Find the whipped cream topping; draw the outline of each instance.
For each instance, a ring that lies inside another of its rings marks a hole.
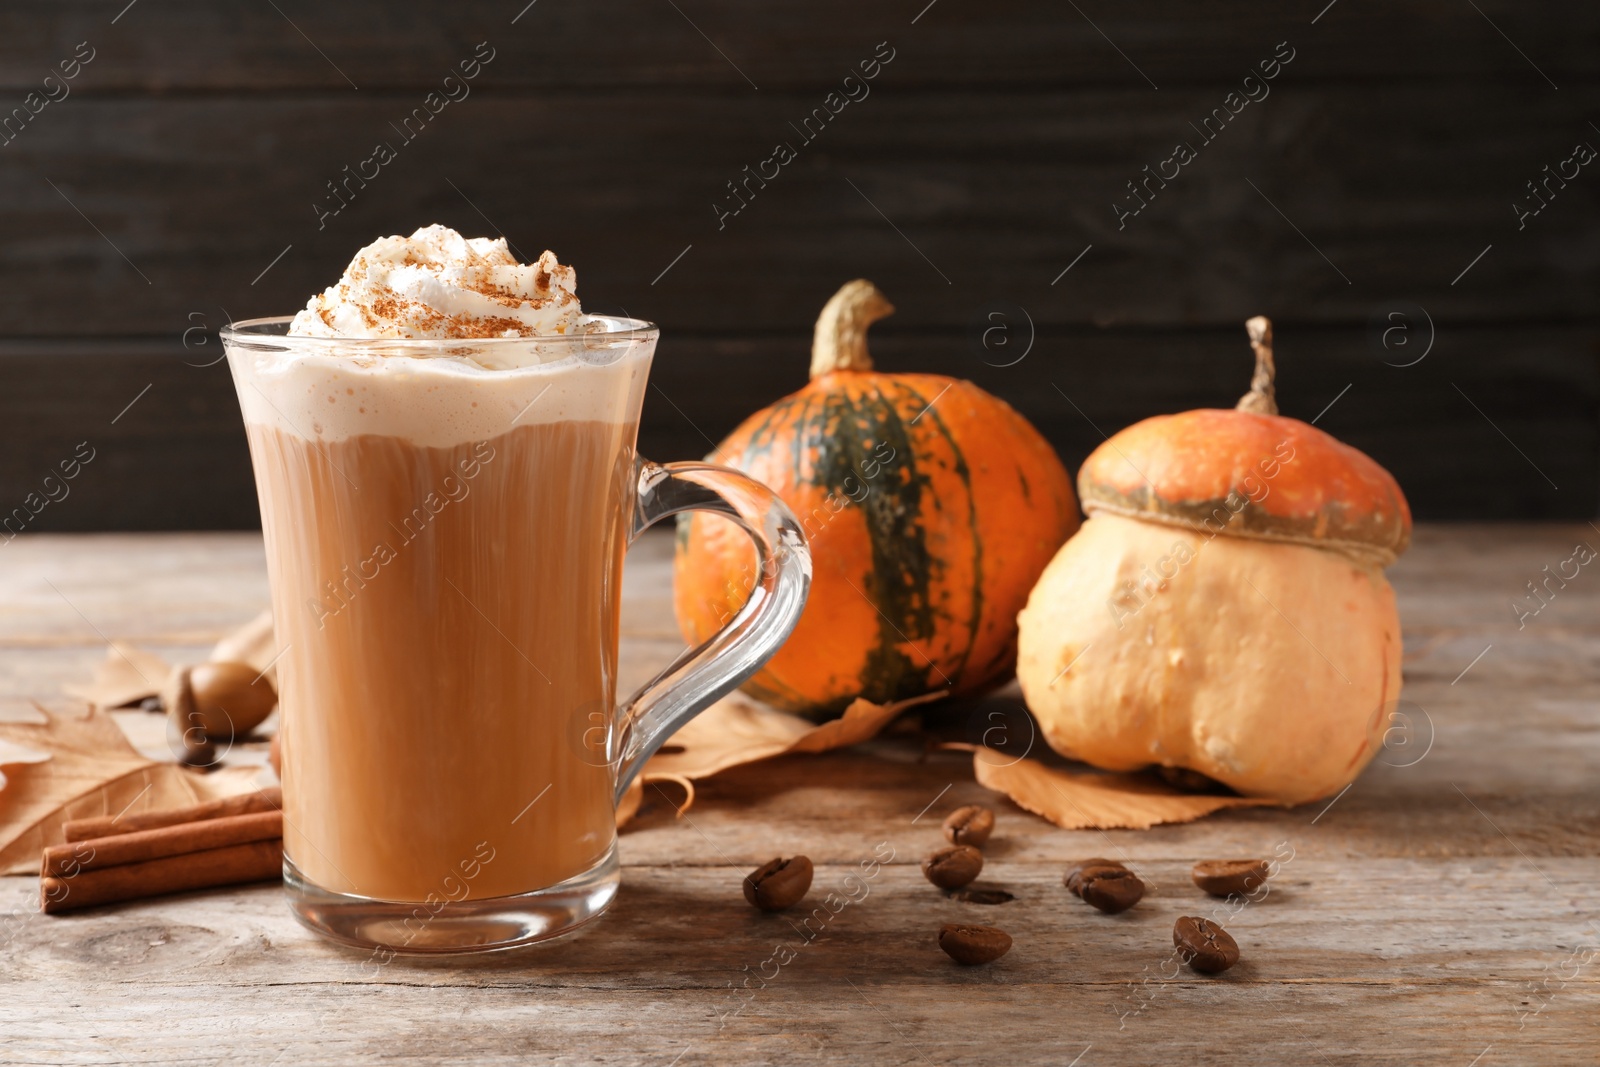
[[[229,357],[246,423],[324,444],[369,435],[400,438],[424,447],[448,447],[497,437],[521,427],[570,421],[636,423],[655,342],[654,330],[633,334],[626,321],[583,315],[574,292],[575,273],[547,251],[536,264],[518,265],[502,240],[468,239],[443,226],[428,226],[407,237],[384,237],[360,250],[337,285],[316,296],[292,321],[289,332],[303,341],[259,337],[246,344],[230,343]]]
[[[290,335],[347,338],[402,338],[425,339],[531,337],[565,334],[577,328],[583,313],[575,291],[575,271],[546,250],[534,264],[520,264],[508,249],[506,239],[468,238],[445,226],[431,224],[408,236],[381,237],[357,252],[338,283],[313,297],[290,325]]]

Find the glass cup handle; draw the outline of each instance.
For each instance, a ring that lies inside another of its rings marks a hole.
[[[703,510],[722,515],[739,525],[753,540],[758,557],[757,578],[746,602],[724,628],[696,648],[687,651],[619,707],[611,750],[616,771],[616,797],[620,799],[647,759],[675,732],[705,708],[753,675],[777,650],[793,630],[805,605],[813,569],[803,530],[786,505],[766,486],[733,469],[691,461],[659,465],[640,459],[638,465],[636,506],[630,541],[654,523],[684,511]]]

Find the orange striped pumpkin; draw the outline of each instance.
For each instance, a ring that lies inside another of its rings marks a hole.
[[[858,696],[884,703],[946,688],[955,693],[972,692],[1009,674],[1016,657],[1016,616],[1046,564],[1079,523],[1071,479],[1046,440],[1010,406],[969,382],[937,375],[875,372],[864,342],[869,324],[894,310],[869,281],[847,283],[828,303],[817,322],[810,384],[743,422],[710,457],[766,483],[791,507],[807,531],[815,569],[809,601],[790,640],[744,688],[749,694],[778,707],[819,717],[838,713]],[[682,633],[692,645],[710,637],[741,607],[753,583],[755,556],[746,536],[725,519],[701,512],[680,517],[675,564],[675,610]]]

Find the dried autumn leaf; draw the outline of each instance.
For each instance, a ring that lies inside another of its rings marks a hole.
[[[257,767],[244,767],[201,774],[139,755],[108,713],[93,708],[82,717],[53,714],[40,707],[45,723],[0,722],[0,741],[7,745],[0,758],[0,874],[37,873],[42,847],[62,842],[61,824],[72,819],[179,808],[256,789]],[[14,749],[24,749],[47,757],[24,756]]]
[[[677,815],[681,816],[694,803],[696,792],[693,781],[680,775],[645,771],[635,778],[619,801],[615,814],[615,825],[620,828],[626,825],[638,812],[643,804],[645,787],[650,786],[671,800],[660,788],[665,783],[673,784],[683,790],[684,798],[682,802],[671,801]]]
[[[638,812],[642,804],[644,783],[642,777],[635,777],[619,800],[615,812],[615,825],[620,828],[626,825]]]
[[[96,667],[93,678],[89,682],[64,685],[63,689],[68,695],[84,701],[94,708],[104,710],[132,705],[159,692],[171,669],[170,665],[160,657],[128,645],[112,643],[103,662]]]
[[[645,773],[671,774],[691,779],[704,778],[732,767],[790,753],[819,753],[856,744],[874,737],[905,709],[940,698],[941,692],[881,705],[862,699],[854,701],[839,719],[819,724],[765,706],[738,694],[723,699],[695,718],[672,737],[667,747],[647,762]]]
[[[128,645],[113,642],[106,656],[88,682],[67,684],[62,688],[67,694],[102,710],[126,707],[158,694],[173,668],[161,657]],[[220,639],[208,658],[212,661],[245,663],[262,672],[275,686],[275,662],[280,653],[276,647],[271,612],[267,610]]]
[[[271,609],[266,609],[250,621],[221,639],[209,655],[210,661],[245,663],[262,672],[276,687],[275,664],[281,653],[276,644]]]
[[[860,743],[873,738],[904,711],[910,708],[942,699],[946,694],[941,691],[886,704],[877,704],[858,698],[848,707],[841,717],[818,725],[796,741],[787,751],[795,753],[819,753]]]
[[[686,811],[694,802],[693,780],[709,777],[729,768],[787,754],[816,754],[870,740],[905,709],[942,698],[941,692],[881,705],[862,699],[855,700],[838,719],[819,724],[767,707],[737,693],[718,701],[674,734],[666,747],[649,760],[618,806],[617,825],[622,826],[638,811],[644,786],[657,781],[672,780],[684,788],[687,796],[679,811]]]
[[[1157,824],[1190,822],[1222,809],[1278,805],[1271,799],[1181,792],[1147,775],[1071,771],[1026,758],[1019,759],[987,747],[955,744],[943,746],[974,751],[974,774],[979,784],[1007,795],[1017,805],[1067,829],[1148,828]]]

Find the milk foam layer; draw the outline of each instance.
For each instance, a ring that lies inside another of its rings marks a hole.
[[[562,344],[570,354],[542,352],[551,361],[507,368],[490,368],[463,357],[353,354],[353,347],[289,337],[284,351],[236,350],[232,359],[246,363],[234,369],[245,421],[315,441],[339,441],[366,434],[402,438],[423,447],[441,447],[492,439],[517,427],[567,421],[629,422],[635,420],[654,343],[653,330],[610,350],[591,351],[569,341]],[[534,346],[527,342],[492,342],[487,346],[463,342],[452,347],[480,353],[509,346],[528,351]]]
[[[444,447],[494,438],[517,427],[567,421],[634,422],[655,342],[655,330],[637,322],[582,315],[574,292],[575,274],[547,252],[536,265],[517,265],[502,240],[466,239],[445,227],[429,226],[408,237],[385,237],[359,251],[339,283],[314,298],[291,322],[288,336],[266,334],[243,323],[228,342],[245,421],[313,441],[333,442],[363,435],[397,437],[423,447]]]
[[[447,226],[433,225],[417,229],[410,237],[382,237],[357,252],[338,283],[312,298],[291,324],[291,335],[332,337],[445,338],[524,337],[565,334],[578,324],[583,312],[575,293],[575,272],[546,250],[535,264],[519,264],[508,250],[506,239],[466,238]]]

